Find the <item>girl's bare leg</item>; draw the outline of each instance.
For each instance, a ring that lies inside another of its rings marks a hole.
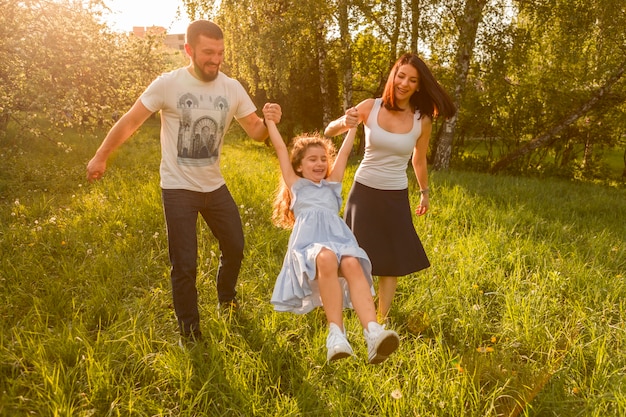
[[[326,317],[329,323],[336,323],[343,331],[343,300],[341,288],[338,277],[338,263],[337,256],[331,251],[327,249],[322,249],[316,258],[317,272],[317,278],[321,297]]]
[[[367,328],[368,324],[373,321],[376,322],[376,311],[372,296],[370,287],[362,268],[357,258],[351,257],[343,257],[340,264],[340,268],[342,275],[346,280],[349,287],[352,304],[355,311],[363,328]]]

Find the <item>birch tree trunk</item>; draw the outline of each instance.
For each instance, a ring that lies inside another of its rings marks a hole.
[[[321,96],[323,125],[327,126],[332,119],[332,111],[328,100],[322,99],[329,96],[328,78],[326,72],[326,59],[327,57],[325,41],[325,27],[324,23],[320,21],[317,25],[317,31],[316,36],[317,40],[316,44],[318,61],[319,71],[320,92]]]
[[[453,93],[453,98],[457,111],[455,116],[444,122],[443,131],[435,149],[435,157],[433,169],[437,170],[441,170],[449,168],[452,146],[457,119],[461,106],[463,94],[467,80],[478,28],[479,25],[482,20],[483,10],[488,0],[468,0],[465,5],[463,15],[460,20],[459,29],[459,37],[455,69],[455,85]]]

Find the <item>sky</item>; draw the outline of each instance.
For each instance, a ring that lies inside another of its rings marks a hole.
[[[182,34],[186,32],[186,28],[190,21],[185,15],[182,19],[176,19],[177,10],[181,2],[177,0],[163,0],[159,1],[149,0],[105,0],[105,4],[111,9],[111,13],[104,16],[104,20],[112,30],[122,32],[128,32],[132,31],[133,26],[164,26],[169,34]]]

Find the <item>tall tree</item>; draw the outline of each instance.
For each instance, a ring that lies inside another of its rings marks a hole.
[[[466,0],[463,13],[457,20],[459,30],[455,63],[455,82],[453,92],[453,99],[457,109],[457,114],[451,118],[443,122],[444,126],[438,141],[436,141],[436,147],[433,168],[437,170],[442,169],[447,169],[449,166],[453,140],[459,113],[461,109],[461,103],[468,76],[478,29],[487,0]]]

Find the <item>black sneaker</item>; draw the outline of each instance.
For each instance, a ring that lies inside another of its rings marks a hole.
[[[228,301],[218,303],[218,315],[221,317],[229,318],[236,314],[239,311],[240,307],[238,300],[235,298]]]

